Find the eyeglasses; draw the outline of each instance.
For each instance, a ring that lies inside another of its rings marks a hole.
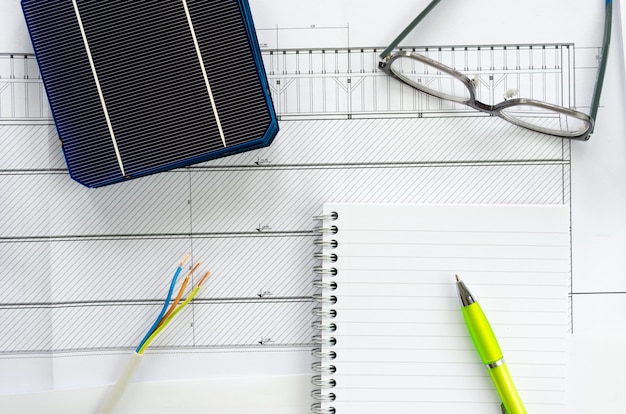
[[[607,61],[611,30],[612,0],[606,0],[604,35],[600,63],[589,115],[575,110],[546,102],[523,98],[506,99],[495,105],[488,105],[477,100],[474,81],[456,70],[430,58],[414,52],[401,50],[393,54],[390,54],[396,47],[441,0],[433,0],[380,55],[379,69],[394,78],[422,92],[441,99],[463,104],[479,111],[491,114],[523,128],[546,134],[569,139],[588,140],[593,132]]]

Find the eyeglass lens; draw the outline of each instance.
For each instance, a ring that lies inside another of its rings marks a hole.
[[[451,100],[459,102],[467,102],[470,98],[470,92],[465,84],[460,80],[439,68],[417,59],[408,57],[400,57],[392,61],[390,68],[393,73],[403,81],[425,92],[443,99]]]
[[[501,110],[502,115],[510,121],[520,126],[523,126],[538,131],[558,135],[577,134],[589,128],[590,124],[570,114],[530,104],[519,104]]]

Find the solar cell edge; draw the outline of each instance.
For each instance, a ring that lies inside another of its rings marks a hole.
[[[73,177],[71,178],[89,188],[98,188],[134,179],[148,176],[162,172],[171,171],[179,168],[188,167],[203,162],[210,161],[215,159],[237,154],[245,151],[249,151],[269,146],[279,131],[279,127],[278,122],[272,121],[269,125],[264,136],[257,140],[245,142],[245,149],[234,147],[228,147],[223,150],[210,153],[191,159],[182,161],[168,165],[164,165],[151,170],[146,170],[134,175],[125,177],[118,177],[104,182],[100,182],[92,185],[88,183],[82,182]]]

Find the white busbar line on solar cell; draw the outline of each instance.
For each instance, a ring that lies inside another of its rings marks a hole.
[[[98,93],[102,106],[106,121],[110,134],[120,169],[123,176],[126,176],[123,164],[115,136],[106,105],[96,70],[86,35],[76,0],[72,0],[73,5],[86,51],[95,82]]]
[[[182,1],[184,7],[187,19],[192,36],[197,55],[199,60],[200,66],[210,100],[217,125],[224,147],[226,147],[225,137],[222,128],[212,92],[210,86],[201,53],[191,18],[186,0]]]

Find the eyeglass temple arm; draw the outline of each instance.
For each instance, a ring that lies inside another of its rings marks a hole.
[[[383,52],[379,55],[380,59],[385,59],[389,56],[391,52],[420,22],[424,17],[442,0],[433,0],[393,41]]]
[[[604,34],[601,52],[601,61],[599,66],[598,73],[591,105],[590,117],[595,121],[597,112],[598,110],[600,97],[607,64],[611,33],[612,15],[612,0],[606,0]],[[589,132],[589,133],[593,132],[593,129]]]

